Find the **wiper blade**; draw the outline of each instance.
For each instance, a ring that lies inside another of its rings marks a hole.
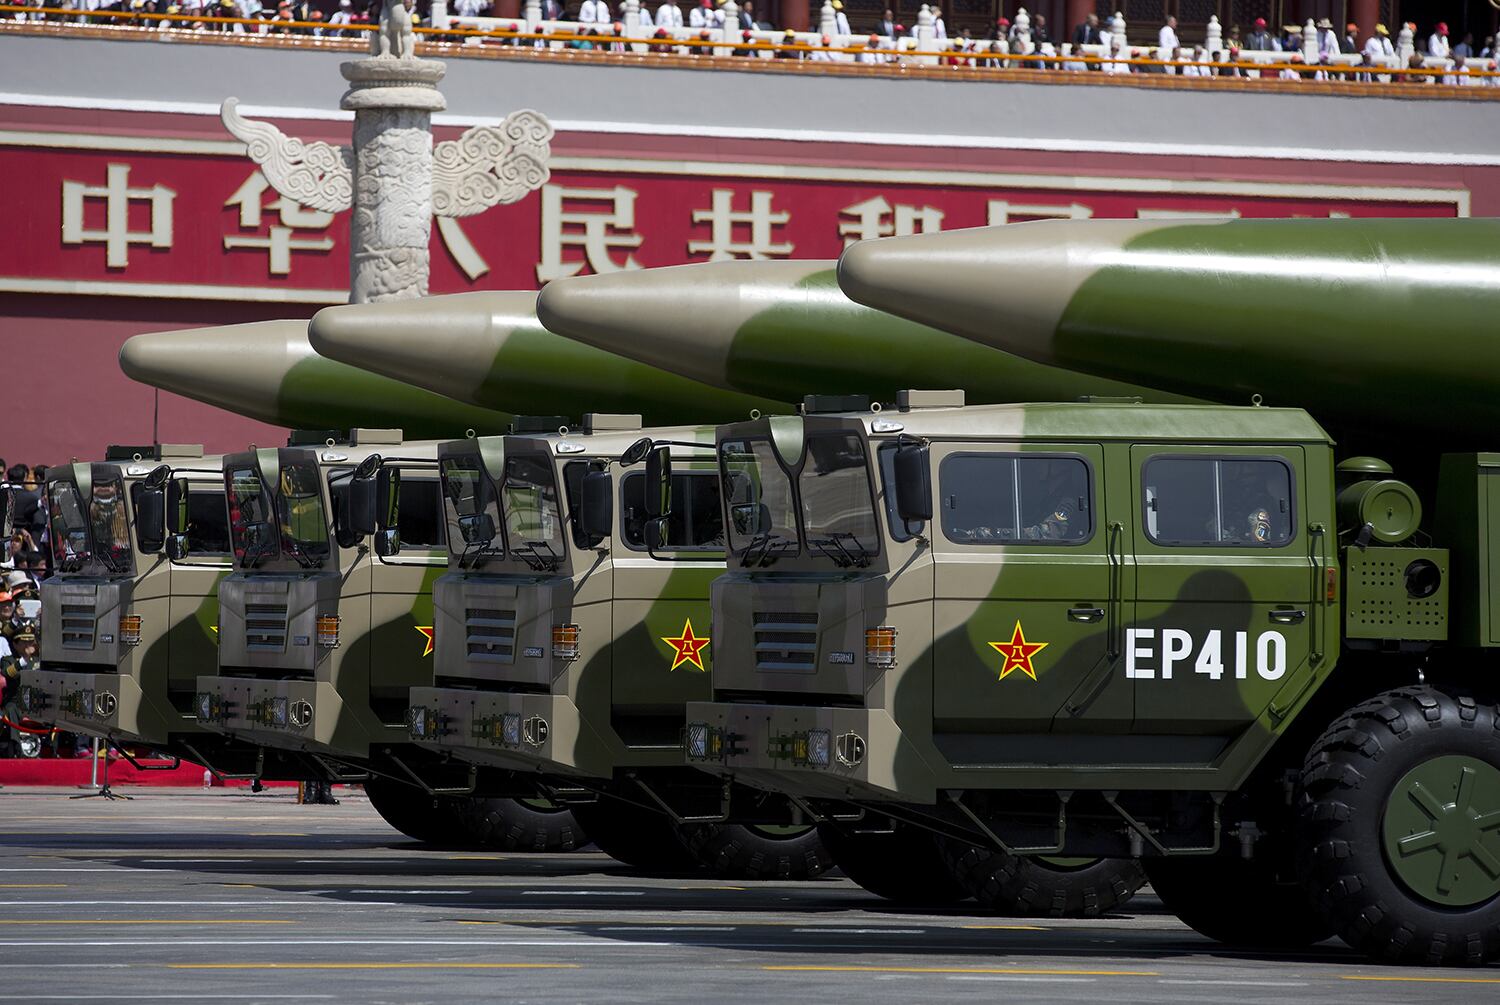
[[[840,538],[847,538],[851,546],[846,553],[850,554],[851,562],[861,568],[869,565],[871,554],[863,545],[856,534],[852,532],[835,532],[829,536],[836,541]]]
[[[797,543],[794,539],[781,538],[773,541],[769,539],[762,549],[756,564],[759,568],[768,565],[782,553],[796,547]]]
[[[809,547],[816,549],[818,553],[828,558],[843,569],[854,564],[854,560],[839,542],[836,536],[831,535],[826,538],[808,538]]]
[[[317,568],[318,562],[308,555],[300,542],[292,538],[284,538],[285,549],[302,568]]]

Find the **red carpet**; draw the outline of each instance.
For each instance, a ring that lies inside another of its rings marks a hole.
[[[0,759],[0,786],[87,786],[90,781],[90,757],[72,758]],[[183,763],[175,769],[139,771],[124,760],[111,758],[109,768],[109,781],[112,786],[202,787],[205,770],[200,766]],[[167,767],[172,762],[163,760],[141,760],[142,765]],[[213,786],[232,786],[249,785],[244,781],[212,781]],[[291,782],[266,782],[267,786],[296,785]],[[102,777],[103,765],[101,760],[100,773]]]

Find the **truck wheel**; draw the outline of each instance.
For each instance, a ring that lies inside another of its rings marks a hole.
[[[1345,943],[1374,957],[1398,963],[1479,965],[1500,958],[1500,708],[1425,686],[1392,689],[1352,709],[1334,722],[1312,747],[1303,769],[1297,841],[1299,873],[1318,907]]]
[[[371,777],[363,786],[373,808],[391,826],[405,835],[421,842],[443,845],[452,845],[462,842],[458,824],[452,810],[451,801],[432,797],[413,786],[378,777]]]
[[[886,899],[906,904],[943,905],[956,903],[966,898],[968,893],[946,868],[934,834],[923,829],[892,821],[890,830],[882,832],[862,832],[845,829],[836,824],[820,824],[817,831],[833,860],[847,877],[866,890]]]
[[[782,827],[736,824],[703,824],[686,827],[682,837],[693,856],[718,877],[726,879],[761,880],[801,880],[814,878],[832,867],[833,863],[814,826]]]
[[[1285,874],[1278,876],[1272,855],[1248,859],[1227,856],[1151,858],[1145,861],[1145,871],[1153,889],[1169,912],[1202,935],[1228,945],[1272,949],[1301,949],[1331,937],[1334,930],[1315,913],[1303,887]]]
[[[1045,858],[1011,854],[950,839],[938,839],[948,869],[961,886],[987,911],[1010,916],[1096,917],[1126,903],[1146,879],[1139,863],[1133,859]]]
[[[618,800],[602,799],[595,803],[574,805],[573,812],[584,830],[599,849],[624,864],[646,871],[683,873],[696,870],[697,863],[684,844],[677,826],[664,814]]]
[[[522,852],[547,853],[572,851],[589,843],[583,829],[569,808],[556,805],[547,800],[485,797],[462,797],[455,801],[454,813],[460,832],[472,842],[491,849]]]

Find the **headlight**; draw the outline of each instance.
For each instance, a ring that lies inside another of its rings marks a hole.
[[[94,704],[94,691],[90,689],[82,692],[76,712],[79,716],[88,717],[92,715]]]
[[[211,716],[212,701],[210,694],[203,692],[199,692],[196,697],[196,710],[197,718],[201,721],[211,721]]]
[[[503,743],[510,746],[519,746],[521,742],[522,718],[519,714],[507,713],[502,716],[502,733]]]
[[[271,709],[271,725],[284,728],[288,725],[288,699],[283,696],[272,698]]]
[[[409,720],[409,731],[411,736],[415,738],[425,738],[425,732],[427,709],[423,707],[411,707],[408,712]]]
[[[687,756],[696,759],[707,759],[709,728],[708,723],[690,723],[686,728],[686,735],[685,744]]]
[[[830,731],[823,729],[817,729],[807,732],[807,763],[815,767],[828,767],[830,762]]]

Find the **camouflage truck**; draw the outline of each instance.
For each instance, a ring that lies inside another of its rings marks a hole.
[[[45,488],[50,515],[50,542],[56,574],[42,583],[41,668],[21,674],[18,703],[30,718],[123,746],[144,746],[233,775],[296,777],[305,769],[294,759],[273,757],[268,761],[258,747],[213,733],[198,724],[193,709],[196,675],[216,662],[217,588],[230,563],[227,521],[218,457],[204,457],[201,447],[164,444],[150,447],[109,447],[104,461],[52,467]]]
[[[505,848],[566,849],[581,843],[582,835],[569,812],[541,801],[509,798],[534,794],[529,781],[452,762],[409,743],[406,727],[409,688],[432,682],[432,586],[446,559],[436,472],[435,442],[403,442],[400,430],[353,429],[346,437],[322,431],[294,432],[285,448],[263,448],[225,456],[222,469],[234,570],[219,584],[219,644],[217,673],[198,677],[194,699],[197,721],[209,728],[262,746],[304,754],[328,781],[363,781],[373,806],[395,828],[424,842],[482,841]]]
[[[785,799],[741,786],[726,786],[683,764],[681,745],[685,702],[710,698],[709,583],[723,571],[723,530],[709,426],[642,430],[639,415],[595,415],[574,432],[559,417],[518,419],[513,435],[445,443],[439,451],[451,568],[434,585],[436,679],[411,691],[410,738],[435,753],[528,774],[557,800],[569,804],[597,845],[619,860],[637,867],[675,869],[701,861],[723,876],[800,878],[818,874],[829,864],[814,830]],[[664,462],[669,451],[680,454],[675,474]],[[668,490],[677,503],[666,516],[662,502]]]
[[[731,572],[713,584],[714,700],[688,705],[687,760],[716,775],[791,794],[832,833],[835,858],[854,874],[936,873],[937,861],[976,893],[1005,884],[987,865],[992,854],[1139,857],[1164,904],[1200,932],[1228,943],[1302,946],[1334,934],[1373,957],[1401,962],[1480,963],[1500,956],[1500,716],[1489,668],[1500,640],[1500,603],[1493,590],[1500,497],[1490,497],[1500,454],[1445,454],[1425,518],[1422,496],[1376,458],[1338,458],[1326,432],[1302,409],[1095,402],[962,408],[957,392],[907,392],[893,411],[809,399],[802,413],[722,426],[717,438]]]

